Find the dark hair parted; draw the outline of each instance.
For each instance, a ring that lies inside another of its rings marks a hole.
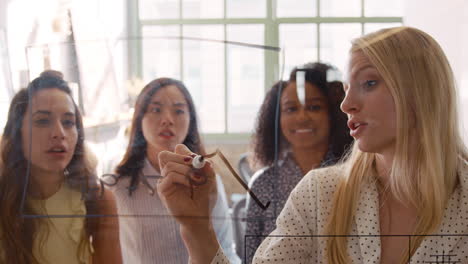
[[[153,95],[166,86],[173,85],[179,89],[183,95],[187,103],[189,112],[189,124],[188,133],[182,144],[186,145],[190,150],[196,153],[205,154],[205,151],[202,145],[199,133],[196,111],[191,95],[183,83],[177,80],[169,78],[158,78],[147,84],[138,95],[132,120],[129,141],[124,157],[117,167],[116,171],[119,177],[131,177],[129,189],[129,196],[138,187],[140,180],[140,173],[144,166],[144,162],[146,157],[147,146],[147,142],[143,135],[142,126],[142,120],[152,99]]]
[[[275,126],[276,108],[280,106],[277,101],[288,84],[296,81],[296,74],[298,70],[305,71],[305,81],[318,87],[321,92],[328,100],[330,126],[330,141],[333,155],[337,160],[343,156],[352,141],[347,124],[347,117],[340,109],[340,105],[344,97],[343,84],[339,81],[327,81],[327,75],[330,76],[330,71],[337,71],[333,66],[321,63],[309,63],[299,68],[297,67],[292,70],[288,82],[280,81],[273,85],[266,95],[261,107],[257,118],[255,132],[253,140],[254,158],[255,163],[261,166],[269,166],[273,165],[275,157],[275,140],[274,136]],[[283,135],[280,127],[278,124],[279,142],[279,157],[286,150],[289,144]],[[279,111],[279,118],[281,118],[281,111]]]
[[[46,71],[30,83],[28,87],[17,92],[10,105],[7,121],[4,130],[1,143],[0,194],[0,239],[3,256],[8,262],[26,264],[39,262],[33,254],[33,246],[39,226],[45,222],[32,218],[24,218],[22,214],[37,214],[29,204],[29,194],[25,194],[24,212],[21,211],[21,202],[23,198],[24,188],[28,182],[27,177],[28,167],[30,163],[25,157],[22,148],[22,124],[28,108],[37,92],[49,89],[58,89],[71,97],[71,91],[68,85],[63,79],[63,75],[56,71]],[[76,127],[78,134],[78,139],[73,156],[66,169],[69,173],[64,173],[65,181],[70,187],[83,193],[88,214],[96,211],[95,206],[91,203],[92,191],[96,183],[96,176],[91,165],[89,165],[84,145],[84,135],[82,119],[79,109],[75,104]],[[94,234],[95,226],[94,221],[86,219],[86,232],[87,236]]]

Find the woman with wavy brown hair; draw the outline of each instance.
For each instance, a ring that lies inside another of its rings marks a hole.
[[[120,263],[117,219],[107,216],[116,214],[112,192],[106,191],[100,199],[95,174],[84,141],[84,132],[81,113],[73,100],[69,86],[63,79],[61,73],[53,71],[46,71],[15,95],[11,103],[1,143],[0,194],[0,259],[2,263],[36,264],[43,263]]]

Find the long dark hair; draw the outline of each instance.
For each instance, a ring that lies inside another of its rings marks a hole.
[[[49,89],[58,89],[64,92],[72,98],[69,86],[63,79],[61,73],[53,71],[45,71],[25,88],[16,93],[10,105],[7,122],[4,129],[1,144],[0,195],[0,235],[0,239],[3,256],[9,262],[22,264],[39,263],[33,253],[33,245],[37,232],[42,222],[33,218],[23,217],[23,214],[30,215],[36,214],[29,203],[29,196],[25,194],[24,208],[21,207],[25,187],[28,182],[27,168],[30,162],[26,159],[22,149],[22,136],[21,131],[23,120],[32,99],[38,91]],[[84,135],[82,117],[78,108],[75,103],[76,126],[78,133],[78,139],[72,159],[67,166],[64,180],[71,188],[82,192],[88,213],[94,213],[96,210],[90,201],[94,196],[92,191],[96,185],[96,176],[87,156],[84,144]],[[95,222],[86,218],[86,238],[95,233]],[[85,244],[90,239],[83,238]]]
[[[274,132],[277,127],[279,135],[279,157],[288,148],[289,144],[282,133],[280,126],[275,127],[276,108],[280,107],[277,103],[278,98],[281,96],[284,89],[290,82],[295,82],[297,70],[305,71],[305,81],[318,87],[322,94],[328,99],[330,124],[331,125],[330,134],[331,151],[336,160],[342,157],[352,141],[347,124],[347,117],[340,109],[340,105],[344,97],[343,84],[339,81],[326,79],[331,76],[330,72],[336,70],[333,66],[321,63],[309,63],[301,67],[294,68],[290,74],[289,81],[280,81],[274,84],[272,88],[268,91],[262,104],[256,122],[255,133],[253,137],[254,162],[260,166],[269,166],[273,165],[275,158],[275,144]],[[282,111],[279,111],[280,116]]]
[[[206,154],[201,142],[198,127],[197,117],[195,107],[190,93],[182,82],[171,78],[158,78],[147,84],[140,93],[137,99],[131,125],[129,140],[125,155],[117,167],[116,171],[119,176],[127,177],[131,177],[129,189],[129,196],[137,188],[140,181],[139,175],[144,166],[144,162],[146,155],[147,143],[142,131],[142,120],[147,110],[149,104],[153,95],[161,89],[167,86],[172,85],[176,86],[182,93],[188,105],[190,122],[187,135],[183,142],[191,151],[202,154]]]

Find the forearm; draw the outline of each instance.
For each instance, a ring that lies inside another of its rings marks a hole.
[[[180,229],[182,238],[189,254],[190,258],[190,263],[197,264],[201,263],[206,264],[211,262],[218,251],[220,247],[218,242],[214,231],[210,224],[203,224],[196,227],[195,229],[193,226],[189,228],[181,226]]]

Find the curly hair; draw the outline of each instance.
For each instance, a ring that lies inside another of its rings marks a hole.
[[[336,160],[340,159],[346,151],[352,142],[352,138],[349,134],[349,129],[347,126],[347,117],[340,109],[340,105],[344,97],[343,84],[339,81],[334,80],[328,81],[326,76],[331,71],[336,70],[333,66],[321,63],[309,63],[299,68],[297,67],[292,70],[288,81],[279,81],[273,85],[266,95],[259,112],[256,122],[255,133],[253,136],[254,164],[261,166],[272,166],[275,160],[275,144],[279,144],[278,149],[278,158],[288,148],[289,144],[282,133],[280,126],[276,124],[281,119],[281,110],[277,116],[277,108],[280,107],[279,100],[285,87],[290,83],[296,81],[296,75],[297,71],[305,71],[305,81],[318,87],[322,94],[328,99],[330,124],[331,125],[330,134],[331,151]],[[279,134],[279,142],[275,142],[274,130]]]

